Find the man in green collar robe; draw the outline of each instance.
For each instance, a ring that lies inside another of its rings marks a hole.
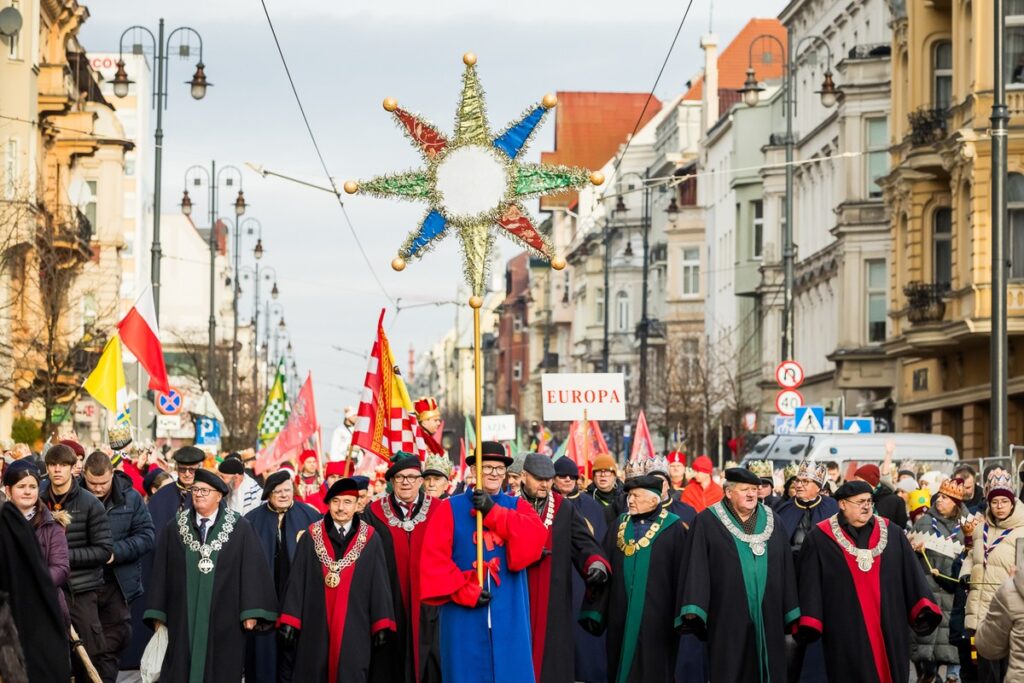
[[[191,490],[192,504],[181,510],[173,522],[165,526],[159,536],[155,552],[151,579],[146,595],[145,621],[155,629],[162,624],[168,628],[168,644],[160,675],[161,683],[202,683],[206,681],[238,681],[243,678],[246,632],[272,629],[277,618],[277,604],[273,578],[262,551],[259,540],[249,523],[222,503],[229,489],[219,476],[207,470],[198,469]]]
[[[774,512],[758,501],[759,478],[743,467],[726,470],[725,498],[699,514],[690,527],[689,554],[685,565],[680,612],[675,624],[709,642],[709,678],[713,681],[743,681],[753,683],[782,683],[786,682],[785,633],[800,616],[793,558],[786,532]]]
[[[679,644],[679,636],[672,623],[679,609],[678,594],[679,574],[684,558],[686,531],[679,518],[661,506],[662,478],[646,475],[628,479],[625,484],[627,512],[616,518],[609,527],[604,540],[604,550],[612,565],[612,580],[599,591],[589,590],[580,617],[580,624],[595,636],[607,629],[606,649],[609,683],[641,683],[649,681],[672,681]]]

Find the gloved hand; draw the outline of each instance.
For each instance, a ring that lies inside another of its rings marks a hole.
[[[604,625],[591,618],[581,618],[579,621],[581,627],[588,633],[596,637],[601,635],[605,630]]]
[[[486,590],[481,590],[480,594],[477,600],[475,607],[479,608],[488,605],[492,598],[492,594]]]
[[[286,648],[290,648],[294,643],[297,637],[297,631],[292,625],[283,624],[277,628],[277,638],[279,643]]]
[[[966,591],[970,591],[971,588],[970,583],[970,575],[965,575],[959,578],[960,586]]]
[[[484,489],[475,489],[472,495],[473,506],[476,510],[480,511],[482,515],[486,516],[495,504],[490,495]]]
[[[392,632],[386,629],[383,629],[373,634],[372,639],[372,644],[373,648],[379,648],[385,646],[390,641]]]
[[[602,564],[595,562],[589,568],[586,575],[586,582],[588,586],[593,587],[604,585],[608,580],[608,573],[606,569]]]

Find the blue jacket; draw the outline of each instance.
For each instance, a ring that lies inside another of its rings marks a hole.
[[[113,538],[114,564],[110,567],[127,602],[131,602],[143,594],[142,573],[142,557],[153,551],[155,544],[154,525],[147,507],[141,496],[133,489],[131,479],[122,472],[115,471],[110,493],[103,502],[110,525]]]

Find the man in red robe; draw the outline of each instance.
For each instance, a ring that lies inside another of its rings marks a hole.
[[[361,520],[356,512],[360,485],[350,477],[336,481],[324,498],[330,510],[323,518],[312,524],[299,540],[284,593],[278,629],[284,642],[294,648],[295,664],[292,680],[331,683],[368,680],[373,650],[385,647],[396,629],[394,609],[383,546],[380,536],[371,525]]]
[[[680,500],[689,505],[698,513],[723,499],[724,495],[723,489],[711,479],[713,467],[711,460],[704,454],[694,459],[691,468],[693,470],[694,476],[683,491]]]
[[[384,683],[417,683],[440,682],[440,658],[437,635],[437,608],[422,603],[420,580],[422,551],[428,522],[435,512],[437,500],[422,491],[421,463],[417,457],[409,453],[399,452],[384,475],[392,488],[392,492],[372,502],[364,517],[378,532],[384,546],[396,616],[397,636],[395,643],[375,654],[370,679]]]

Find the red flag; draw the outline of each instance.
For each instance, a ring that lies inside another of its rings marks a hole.
[[[314,394],[311,373],[309,373],[295,401],[291,407],[288,422],[269,447],[264,450],[254,466],[254,470],[258,475],[275,467],[286,460],[293,459],[304,448],[307,441],[318,435],[318,424],[316,416]]]
[[[655,456],[655,452],[652,439],[650,434],[644,412],[641,410],[638,416],[636,428],[634,432],[630,458],[631,462],[641,459],[651,458]]]
[[[166,368],[159,336],[159,331],[153,298],[152,290],[148,285],[125,317],[117,325],[122,343],[129,349],[149,375],[149,388],[168,394],[170,390]]]
[[[460,464],[456,475],[455,482],[463,482],[465,479],[465,474],[467,466],[466,459],[467,456],[466,443],[464,438],[460,438]]]
[[[571,424],[565,455],[574,461],[589,478],[590,475],[590,464],[598,454],[607,453],[608,449],[600,429],[598,422],[591,420],[586,422],[576,421]]]

